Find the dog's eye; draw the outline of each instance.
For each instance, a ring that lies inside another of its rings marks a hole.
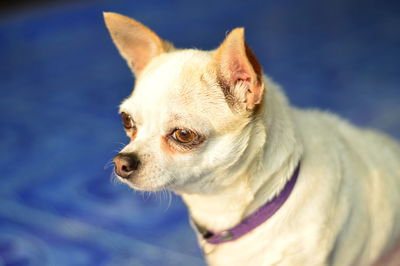
[[[128,130],[128,129],[132,129],[134,126],[134,124],[132,120],[131,116],[123,112],[121,113],[122,119],[122,121],[124,128]]]
[[[197,139],[198,135],[194,132],[186,129],[175,129],[172,134],[173,139],[180,143],[185,144],[191,143],[192,142]]]

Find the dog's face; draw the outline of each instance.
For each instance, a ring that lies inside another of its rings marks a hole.
[[[236,171],[244,155],[249,155],[247,149],[253,129],[251,123],[262,100],[263,86],[260,67],[255,58],[244,42],[243,29],[236,29],[230,33],[220,47],[214,51],[184,50],[176,50],[168,43],[162,40],[153,32],[138,22],[114,13],[105,13],[106,24],[117,47],[136,76],[136,85],[132,93],[119,107],[125,129],[130,141],[114,159],[116,173],[122,181],[139,190],[150,190],[171,189],[177,191],[204,192],[232,183],[230,171]]]

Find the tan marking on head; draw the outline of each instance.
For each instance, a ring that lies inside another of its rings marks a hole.
[[[129,133],[128,135],[130,139],[130,142],[133,142],[136,138],[138,129],[137,131],[137,128],[134,129],[130,131],[133,131],[131,132],[127,132]]]
[[[161,139],[161,148],[166,154],[171,155],[175,155],[183,152],[179,151],[173,147],[168,139],[169,136],[162,136]]]

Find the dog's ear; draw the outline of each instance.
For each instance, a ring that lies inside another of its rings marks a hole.
[[[145,66],[149,63],[151,59],[160,54],[173,49],[173,45],[168,42],[163,40],[159,37],[151,30],[136,20],[130,18],[116,13],[108,12],[103,12],[105,23],[109,31],[113,41],[121,55],[127,62],[130,68],[137,78]]]
[[[239,111],[252,111],[262,100],[264,88],[262,77],[262,69],[253,53],[245,42],[244,32],[244,28],[236,28],[229,33],[221,45],[217,49],[214,55],[214,63],[216,64],[217,78],[219,83],[223,90],[229,105]]]

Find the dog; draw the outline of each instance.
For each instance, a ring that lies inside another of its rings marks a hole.
[[[123,125],[130,141],[114,158],[115,172],[120,180],[136,190],[154,191],[168,189],[181,196],[188,208],[192,224],[209,265],[339,265],[374,265],[381,258],[396,246],[400,236],[400,147],[398,143],[381,133],[356,127],[332,114],[315,110],[301,110],[290,106],[280,87],[264,74],[261,66],[245,41],[244,28],[236,28],[229,33],[219,47],[214,50],[178,49],[139,22],[119,14],[106,12],[103,16],[113,41],[135,76],[136,82],[133,93],[120,104]]]

